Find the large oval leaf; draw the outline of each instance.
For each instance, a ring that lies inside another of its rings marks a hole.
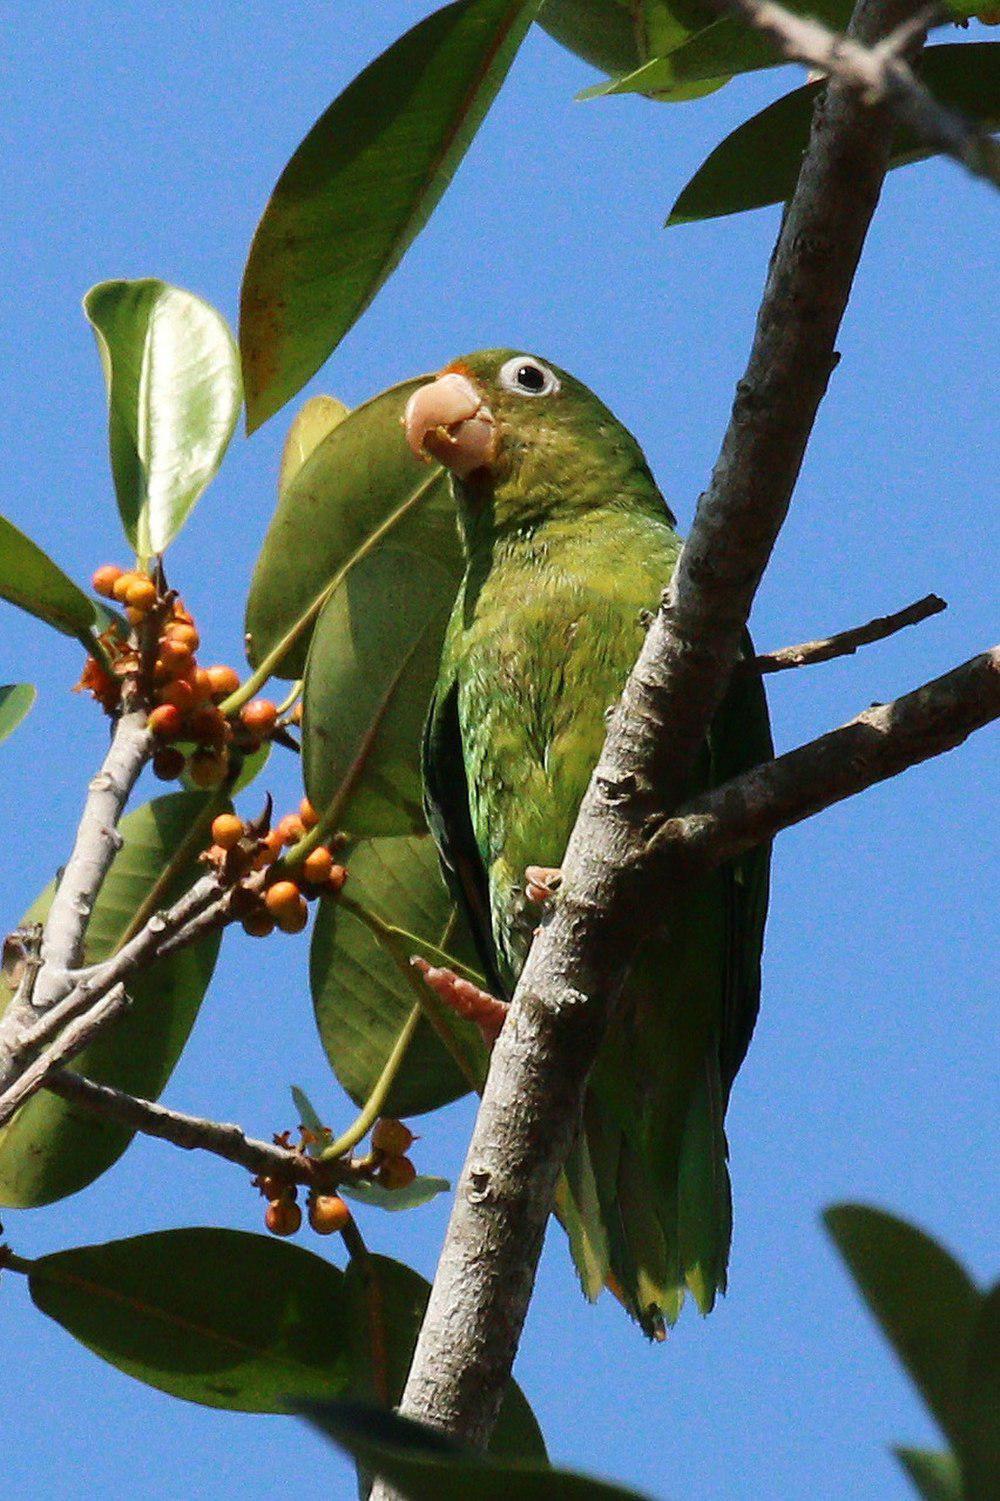
[[[370,1094],[414,1005],[415,993],[403,970],[360,918],[339,903],[321,903],[313,929],[309,974],[319,1035],[337,1078],[356,1104],[361,1105]],[[413,935],[416,942],[403,942],[401,957],[404,968],[409,953],[421,952],[421,943],[447,947],[459,960],[474,964],[471,939],[457,926],[453,904],[440,876],[434,842],[426,836],[368,840],[358,845],[347,859],[351,898],[387,922]],[[455,1017],[449,1019],[453,1046],[461,1050],[468,1072],[464,1073],[428,1022],[422,1019],[383,1110],[388,1115],[405,1116],[432,1110],[464,1094],[470,1089],[469,1075],[479,1081],[485,1076],[486,1050],[477,1029]],[[433,950],[422,950],[433,959]]]
[[[448,477],[440,466],[418,463],[406,444],[401,423],[408,395],[428,378],[421,377],[387,389],[349,414],[314,447],[282,491],[254,572],[246,612],[249,660],[254,668],[275,653],[274,673],[291,679],[302,675],[312,626],[333,582],[346,577],[358,562],[386,545],[405,548],[454,573],[456,590],[463,565]]]
[[[352,1391],[352,1358],[348,1348],[348,1313],[341,1270],[297,1246],[259,1235],[208,1227],[171,1230],[51,1254],[32,1263],[29,1289],[36,1305],[101,1358],[151,1386],[202,1405],[251,1412],[289,1412],[289,1396],[335,1397]]]
[[[282,172],[253,240],[242,287],[240,327],[249,432],[275,413],[314,374],[375,295],[430,216],[485,115],[538,8],[539,0],[458,0],[420,21],[358,76],[313,126]]]
[[[431,1290],[429,1282],[409,1266],[388,1257],[370,1254],[364,1261],[352,1260],[345,1271],[344,1288],[349,1320],[351,1346],[357,1378],[354,1394],[393,1408],[400,1402]],[[547,1455],[543,1437],[531,1407],[513,1379],[507,1389],[489,1448],[493,1455],[545,1461]]]
[[[355,838],[421,832],[424,828],[420,763],[421,733],[439,667],[442,640],[455,596],[454,574],[418,555],[389,546],[363,559],[331,594],[317,620],[305,672],[303,699],[303,775],[308,796],[317,811],[337,805],[336,825]]]
[[[164,1087],[188,1037],[214,967],[220,940],[217,934],[150,966],[129,984],[132,1010],[77,1058],[72,1066],[80,1073],[147,1098],[156,1098]],[[131,1141],[132,1132],[43,1091],[31,1098],[0,1133],[0,1204],[17,1207],[33,1207],[61,1198],[86,1186],[115,1162]],[[175,900],[203,870],[196,857],[208,842],[207,824],[222,805],[212,794],[185,792],[163,796],[129,814],[119,826],[125,842],[113,861],[88,928],[85,961],[96,962],[115,951],[137,910],[152,891],[167,862],[194,828],[202,828],[178,871],[156,900],[160,908]],[[43,921],[52,897],[51,886],[35,901],[23,921]],[[10,991],[0,990],[0,1009],[8,1003]]]
[[[219,468],[242,405],[239,355],[225,319],[201,298],[153,278],[134,281],[114,280],[98,284],[85,295],[84,310],[94,329],[108,392],[110,458],[118,505],[126,535],[141,560],[164,551]]]
[[[624,74],[632,71],[646,60],[636,28],[634,0],[546,0],[539,15],[539,23],[556,41],[593,66],[608,74]]]
[[[961,1453],[965,1419],[964,1391],[972,1330],[983,1299],[965,1271],[946,1251],[918,1229],[882,1211],[859,1205],[839,1205],[824,1211],[824,1222],[871,1310],[953,1447]]]
[[[32,684],[25,683],[0,686],[0,742],[6,739],[24,719],[30,710],[36,698],[36,690]]]
[[[676,199],[667,222],[669,226],[723,216],[788,200],[794,190],[807,141],[815,98],[822,84],[813,83],[782,97],[732,132],[708,157]],[[967,43],[931,47],[923,55],[919,73],[935,97],[970,116],[989,130],[1000,128],[1000,43]],[[896,133],[889,167],[901,166],[936,153],[902,126]]]
[[[66,634],[86,641],[94,626],[104,629],[105,612],[97,605],[29,538],[8,520],[0,515],[0,596]]]

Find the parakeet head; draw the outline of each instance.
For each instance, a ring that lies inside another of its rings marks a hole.
[[[565,514],[617,502],[632,506],[657,494],[646,461],[635,439],[591,390],[563,370],[528,354],[493,348],[457,359],[409,398],[404,419],[407,442],[417,457],[433,456],[450,470],[467,544],[478,534],[528,526],[554,513]]]

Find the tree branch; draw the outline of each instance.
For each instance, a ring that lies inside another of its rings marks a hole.
[[[557,1179],[577,1128],[584,1090],[639,933],[656,909],[670,911],[661,881],[635,881],[634,865],[649,818],[674,808],[734,664],[750,607],[790,500],[815,414],[836,360],[834,343],[888,159],[892,124],[885,106],[867,107],[838,83],[831,83],[817,102],[810,143],[771,265],[752,349],[709,489],[701,499],[691,534],[615,715],[567,850],[561,895],[532,947],[496,1048],[401,1410],[483,1445],[491,1431],[517,1348]],[[900,0],[861,0],[851,30],[857,40],[870,45],[913,12]],[[372,1501],[385,1501],[393,1492],[379,1481]]]
[[[754,668],[762,674],[769,674],[818,663],[853,654],[862,646],[883,640],[905,628],[917,624],[947,608],[946,602],[934,594],[930,594],[890,616],[878,617],[863,625],[820,639],[783,648],[771,653],[759,655],[745,665]]]
[[[1000,144],[979,124],[936,99],[912,70],[903,56],[919,34],[941,17],[936,7],[930,7],[874,46],[864,46],[810,18],[794,14],[772,0],[724,0],[717,7],[736,14],[773,41],[784,57],[822,71],[859,96],[865,104],[885,103],[919,140],[953,158],[975,175],[1000,186]]]

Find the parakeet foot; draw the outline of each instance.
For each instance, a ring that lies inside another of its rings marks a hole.
[[[464,1018],[473,1022],[478,1026],[488,1046],[492,1047],[498,1037],[509,1009],[507,1004],[450,969],[432,966],[420,956],[412,956],[410,962],[420,973],[429,987],[448,1007]]]
[[[562,880],[561,868],[530,865],[525,870],[525,892],[529,901],[538,905],[543,905],[552,900],[557,892]]]

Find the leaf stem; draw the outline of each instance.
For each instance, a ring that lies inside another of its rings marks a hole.
[[[187,863],[194,849],[199,846],[216,815],[228,799],[228,789],[224,784],[217,789],[193,823],[160,872],[146,896],[133,915],[116,943],[114,950],[115,954],[137,934],[164,901],[170,886]]]
[[[343,1156],[363,1138],[380,1115],[390,1089],[403,1062],[421,1016],[420,1005],[414,1005],[396,1041],[370,1096],[353,1124],[320,1154],[319,1160],[326,1161]]]

